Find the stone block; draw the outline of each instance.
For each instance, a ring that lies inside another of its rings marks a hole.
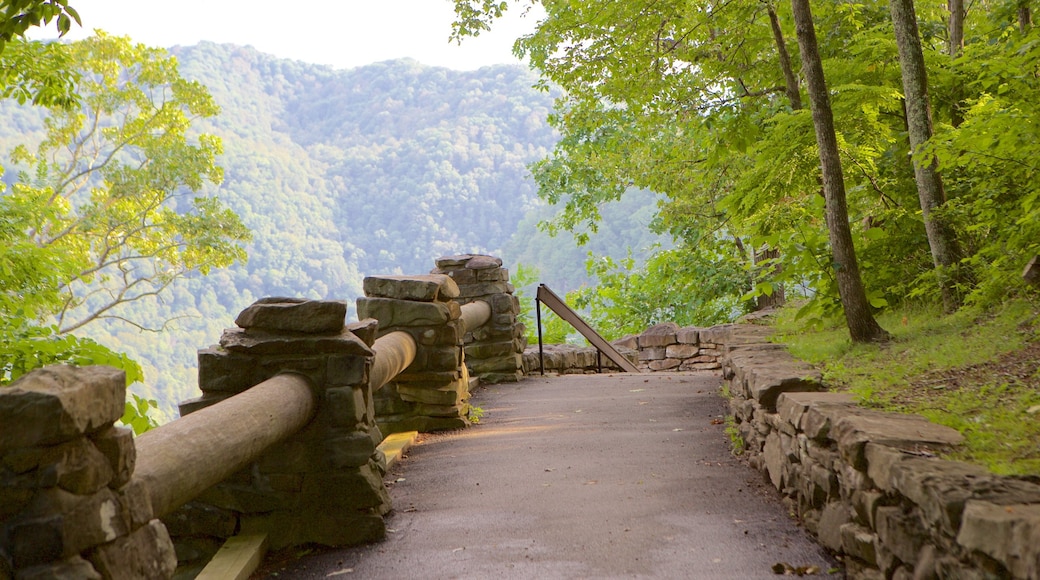
[[[721,364],[714,362],[694,362],[684,361],[680,366],[680,370],[687,371],[717,370],[721,368]]]
[[[669,322],[665,322],[650,327],[640,334],[638,338],[639,348],[656,347],[664,347],[677,343],[676,334],[679,328],[675,323]]]
[[[965,505],[963,523],[957,535],[957,543],[966,549],[983,553],[1004,565],[1015,578],[1040,578],[1040,505],[1002,505],[986,501],[972,500]]]
[[[313,508],[344,514],[355,513],[366,508],[381,508],[390,505],[390,499],[382,480],[382,476],[370,465],[363,465],[359,467],[318,474],[309,474],[305,479],[299,509],[306,510]]]
[[[339,426],[350,427],[365,422],[367,417],[366,391],[361,387],[346,386],[326,389],[325,393],[326,407],[334,423]]]
[[[499,356],[509,356],[517,352],[517,346],[516,342],[512,340],[487,343],[470,344],[465,347],[465,355],[468,360],[475,358],[482,359],[491,358]]]
[[[57,562],[52,562],[44,565],[20,569],[14,577],[18,580],[101,580],[102,576],[91,563],[80,556],[76,555]],[[9,578],[4,573],[4,564],[0,561],[0,578]]]
[[[455,320],[444,325],[433,328],[424,329],[415,336],[417,343],[426,346],[457,346],[462,343],[464,334],[460,321]]]
[[[372,360],[367,357],[355,355],[329,355],[326,360],[325,385],[329,387],[336,387],[361,384],[367,382],[367,374]]]
[[[262,381],[255,380],[255,370],[257,363],[254,357],[235,353],[231,353],[218,346],[199,350],[197,356],[199,368],[198,374],[199,386],[204,393],[220,392],[225,393],[236,393],[244,391]]]
[[[775,410],[776,402],[781,393],[790,392],[809,392],[823,390],[822,377],[819,371],[806,365],[774,364],[776,365],[764,365],[756,368],[753,375],[748,382],[748,386],[750,397],[755,399],[764,407],[771,410]]]
[[[124,372],[113,368],[100,366],[76,367],[61,365],[54,365],[32,371],[0,391],[0,452],[15,448],[57,444],[106,427],[122,417],[125,405],[126,378]]]
[[[701,329],[696,327],[684,327],[676,330],[676,338],[679,344],[695,345],[700,343],[700,335]]]
[[[350,332],[360,339],[367,346],[371,347],[376,338],[378,329],[378,321],[372,318],[366,318],[356,322],[349,322],[344,326],[345,330]]]
[[[310,300],[294,298],[272,297],[259,300],[241,312],[235,320],[236,325],[244,329],[253,329],[282,332],[321,334],[338,334],[342,332],[348,305],[344,301]]]
[[[648,347],[639,349],[638,361],[647,361],[662,360],[666,358],[666,347]]]
[[[105,578],[171,578],[177,566],[177,559],[172,541],[164,525],[158,520],[153,520],[147,525],[143,526],[127,536],[119,538],[113,542],[97,547],[90,556],[92,562]]]
[[[865,527],[850,522],[842,525],[840,529],[841,539],[841,551],[848,555],[872,565],[878,565],[878,554],[877,549],[878,535]]]
[[[476,271],[464,269],[457,270],[445,271],[444,273],[452,278],[460,288],[471,285],[478,283]]]
[[[962,516],[966,502],[970,500],[983,500],[999,505],[1040,504],[1040,486],[1027,481],[993,476],[982,467],[965,463],[915,457],[909,457],[891,467],[891,484],[894,489],[918,506],[922,517],[927,524],[939,528],[952,537],[957,535],[962,524]]]
[[[515,353],[510,355],[498,358],[481,360],[467,361],[467,365],[472,374],[482,376],[486,373],[490,373],[513,372],[522,368],[522,355]]]
[[[200,397],[185,400],[178,404],[178,411],[180,416],[183,417],[196,411],[206,408],[229,398],[234,395],[231,393],[212,393],[205,394]]]
[[[130,522],[130,528],[134,529],[147,523],[155,517],[151,502],[151,498],[147,483],[140,479],[132,479],[115,493]]]
[[[460,379],[443,386],[426,386],[419,384],[404,383],[398,384],[397,389],[400,397],[405,401],[437,405],[447,405],[452,406],[458,404],[467,397],[466,384]]]
[[[876,509],[882,505],[885,497],[881,492],[870,490],[856,490],[851,493],[851,504],[858,521],[871,529],[875,529],[876,525],[875,521]]]
[[[346,468],[353,468],[367,465],[369,460],[376,449],[376,444],[367,431],[363,432],[359,431],[348,435],[331,439],[325,442],[323,447],[327,460],[325,464],[332,470],[338,470]]]
[[[358,316],[362,318],[373,318],[379,321],[380,331],[396,327],[437,326],[459,318],[461,314],[460,306],[455,302],[417,302],[384,298],[357,298],[357,305]]]
[[[260,356],[277,355],[283,356],[324,354],[329,353],[352,354],[364,356],[372,356],[372,352],[368,345],[352,332],[345,330],[338,334],[318,335],[302,335],[288,336],[259,331],[234,328],[224,330],[220,340],[220,346],[231,352]]]
[[[611,342],[612,345],[616,347],[621,347],[636,350],[638,349],[638,335],[629,335],[619,339]]]
[[[843,458],[856,468],[865,471],[867,467],[864,450],[867,443],[872,442],[893,447],[919,452],[936,451],[961,442],[963,438],[956,430],[932,423],[919,416],[861,410],[855,413],[842,416],[834,425],[831,434],[838,444],[838,448]]]
[[[660,360],[651,360],[648,366],[651,371],[661,371],[674,370],[678,368],[682,362],[681,360],[673,358],[668,358]]]
[[[237,515],[231,511],[222,509],[203,503],[193,501],[183,505],[161,519],[170,535],[174,537],[203,535],[221,538],[229,538],[236,533],[239,523]]]
[[[890,507],[877,507],[876,516],[876,532],[883,547],[903,563],[916,562],[918,555],[928,540],[927,532],[922,528],[920,523],[912,514],[904,513],[903,508],[894,506]],[[888,570],[891,565],[884,565],[881,569]],[[879,565],[883,562],[885,558],[879,558]]]
[[[501,268],[493,268],[489,269],[477,270],[476,275],[478,282],[486,282],[509,281],[509,275],[508,270]]]
[[[129,515],[119,503],[114,493],[106,488],[90,496],[78,496],[52,487],[39,493],[21,518],[8,524],[7,550],[16,568],[29,567],[71,556],[94,546],[111,541],[129,532]]]
[[[842,502],[831,502],[824,507],[821,514],[818,526],[818,539],[822,545],[833,551],[837,552],[841,551],[843,543],[842,527],[850,523],[851,517],[848,509]]]
[[[425,302],[446,301],[459,297],[459,287],[451,277],[441,274],[430,274],[428,275],[393,276],[373,276],[365,277],[363,281],[363,290],[366,296]]]
[[[92,436],[92,442],[107,461],[113,473],[113,477],[109,483],[110,487],[115,488],[122,487],[130,480],[136,463],[136,449],[133,438],[133,432],[130,428],[113,426]]]
[[[465,268],[472,270],[484,270],[500,268],[503,264],[501,259],[497,257],[486,255],[473,255],[465,264]]]
[[[513,294],[515,290],[514,286],[510,283],[502,281],[497,282],[480,282],[469,284],[460,284],[460,298],[468,298],[483,297],[498,294]]]
[[[784,458],[779,435],[775,433],[771,433],[766,437],[764,451],[764,458],[765,464],[771,483],[779,490],[783,488],[784,483],[782,475],[783,474]]]
[[[686,359],[698,356],[700,348],[695,345],[691,344],[674,344],[666,347],[666,356],[669,358]],[[701,363],[705,361],[697,361]]]

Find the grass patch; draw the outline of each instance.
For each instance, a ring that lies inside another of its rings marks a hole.
[[[920,414],[937,423],[955,428],[966,437],[965,445],[949,454],[949,458],[980,464],[999,474],[1040,475],[1040,321],[1034,306],[1024,302],[1011,302],[999,310],[981,314],[966,310],[946,317],[936,308],[914,308],[885,312],[878,320],[894,337],[885,345],[853,345],[844,326],[807,330],[793,320],[793,312],[785,312],[775,319],[776,341],[786,343],[793,355],[819,366],[830,389],[853,393],[862,404],[883,410]]]

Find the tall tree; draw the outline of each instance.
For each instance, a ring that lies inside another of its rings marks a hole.
[[[861,278],[849,225],[844,180],[828,90],[819,53],[811,9],[808,0],[792,0],[793,13],[813,119],[821,166],[827,225],[839,292],[851,338],[856,342],[884,341],[889,334],[874,320]]]
[[[22,167],[17,182],[0,199],[0,216],[6,217],[2,233],[8,243],[7,260],[21,265],[26,275],[17,284],[32,284],[34,290],[19,301],[0,300],[5,316],[25,318],[28,323],[54,324],[58,334],[69,333],[102,318],[119,318],[122,305],[158,295],[177,278],[246,259],[241,245],[251,237],[238,218],[215,198],[193,194],[207,182],[219,183],[223,175],[214,158],[222,151],[219,139],[205,134],[189,139],[192,120],[217,113],[217,107],[204,87],[179,77],[176,62],[160,49],[152,49],[100,33],[95,37],[63,47],[81,76],[77,86],[83,108],[50,107],[44,139],[35,147],[19,146],[11,159]]]
[[[941,213],[940,209],[947,200],[935,158],[926,158],[919,152],[933,135],[932,117],[927,84],[927,75],[913,0],[890,0],[890,8],[898,50],[904,93],[908,133],[918,194],[926,231],[934,265],[937,271],[945,310],[951,312],[959,307],[961,300],[957,286],[959,281],[956,270],[961,254],[955,231]]]

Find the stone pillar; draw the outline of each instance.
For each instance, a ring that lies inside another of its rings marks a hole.
[[[375,276],[365,278],[363,285],[366,296],[357,300],[358,318],[378,320],[378,335],[383,336],[393,332],[407,332],[415,341],[418,350],[412,363],[375,393],[377,422],[385,432],[426,431],[461,428],[469,425],[469,375],[463,362],[462,339],[464,333],[460,306],[455,300],[459,295],[459,288],[447,275],[417,275],[413,276]]]
[[[468,330],[464,337],[466,364],[471,375],[487,383],[516,382],[523,376],[523,355],[526,344],[524,325],[518,321],[519,301],[514,294],[514,287],[509,281],[509,271],[502,267],[502,260],[494,256],[465,254],[438,258],[433,273],[449,275],[458,286],[460,305],[482,299],[492,307],[491,321],[479,328]]]
[[[163,519],[175,540],[182,565],[190,569],[192,561],[204,563],[228,537],[237,533],[267,532],[272,549],[301,544],[347,545],[380,539],[386,533],[382,517],[390,508],[390,500],[382,481],[385,463],[377,448],[383,437],[376,423],[368,380],[375,329],[373,323],[356,323],[345,326],[346,303],[339,301],[308,301],[284,298],[260,299],[236,318],[237,328],[225,330],[218,346],[199,351],[199,381],[203,396],[180,404],[182,416],[239,393],[285,371],[306,375],[316,389],[317,409],[313,420],[299,432],[269,449],[261,458]]]
[[[153,518],[146,494],[131,481],[136,457],[131,431],[113,424],[122,416],[125,404],[125,373],[108,367],[51,366],[31,372],[0,392],[0,578],[171,578],[177,565],[172,542],[163,523]]]

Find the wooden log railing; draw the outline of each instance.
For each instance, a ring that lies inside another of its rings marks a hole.
[[[306,425],[316,413],[316,397],[309,380],[301,374],[288,373],[275,376],[244,392],[142,434],[136,441],[138,457],[133,479],[144,482],[155,517],[164,516],[257,459],[270,447],[294,434]]]
[[[393,331],[376,340],[372,347],[375,355],[370,375],[369,383],[373,391],[380,389],[414,362],[418,348],[414,338],[411,334],[403,331]],[[478,300],[461,306],[461,319],[465,330],[473,330],[487,323],[490,319],[492,310],[490,305],[483,301]]]

